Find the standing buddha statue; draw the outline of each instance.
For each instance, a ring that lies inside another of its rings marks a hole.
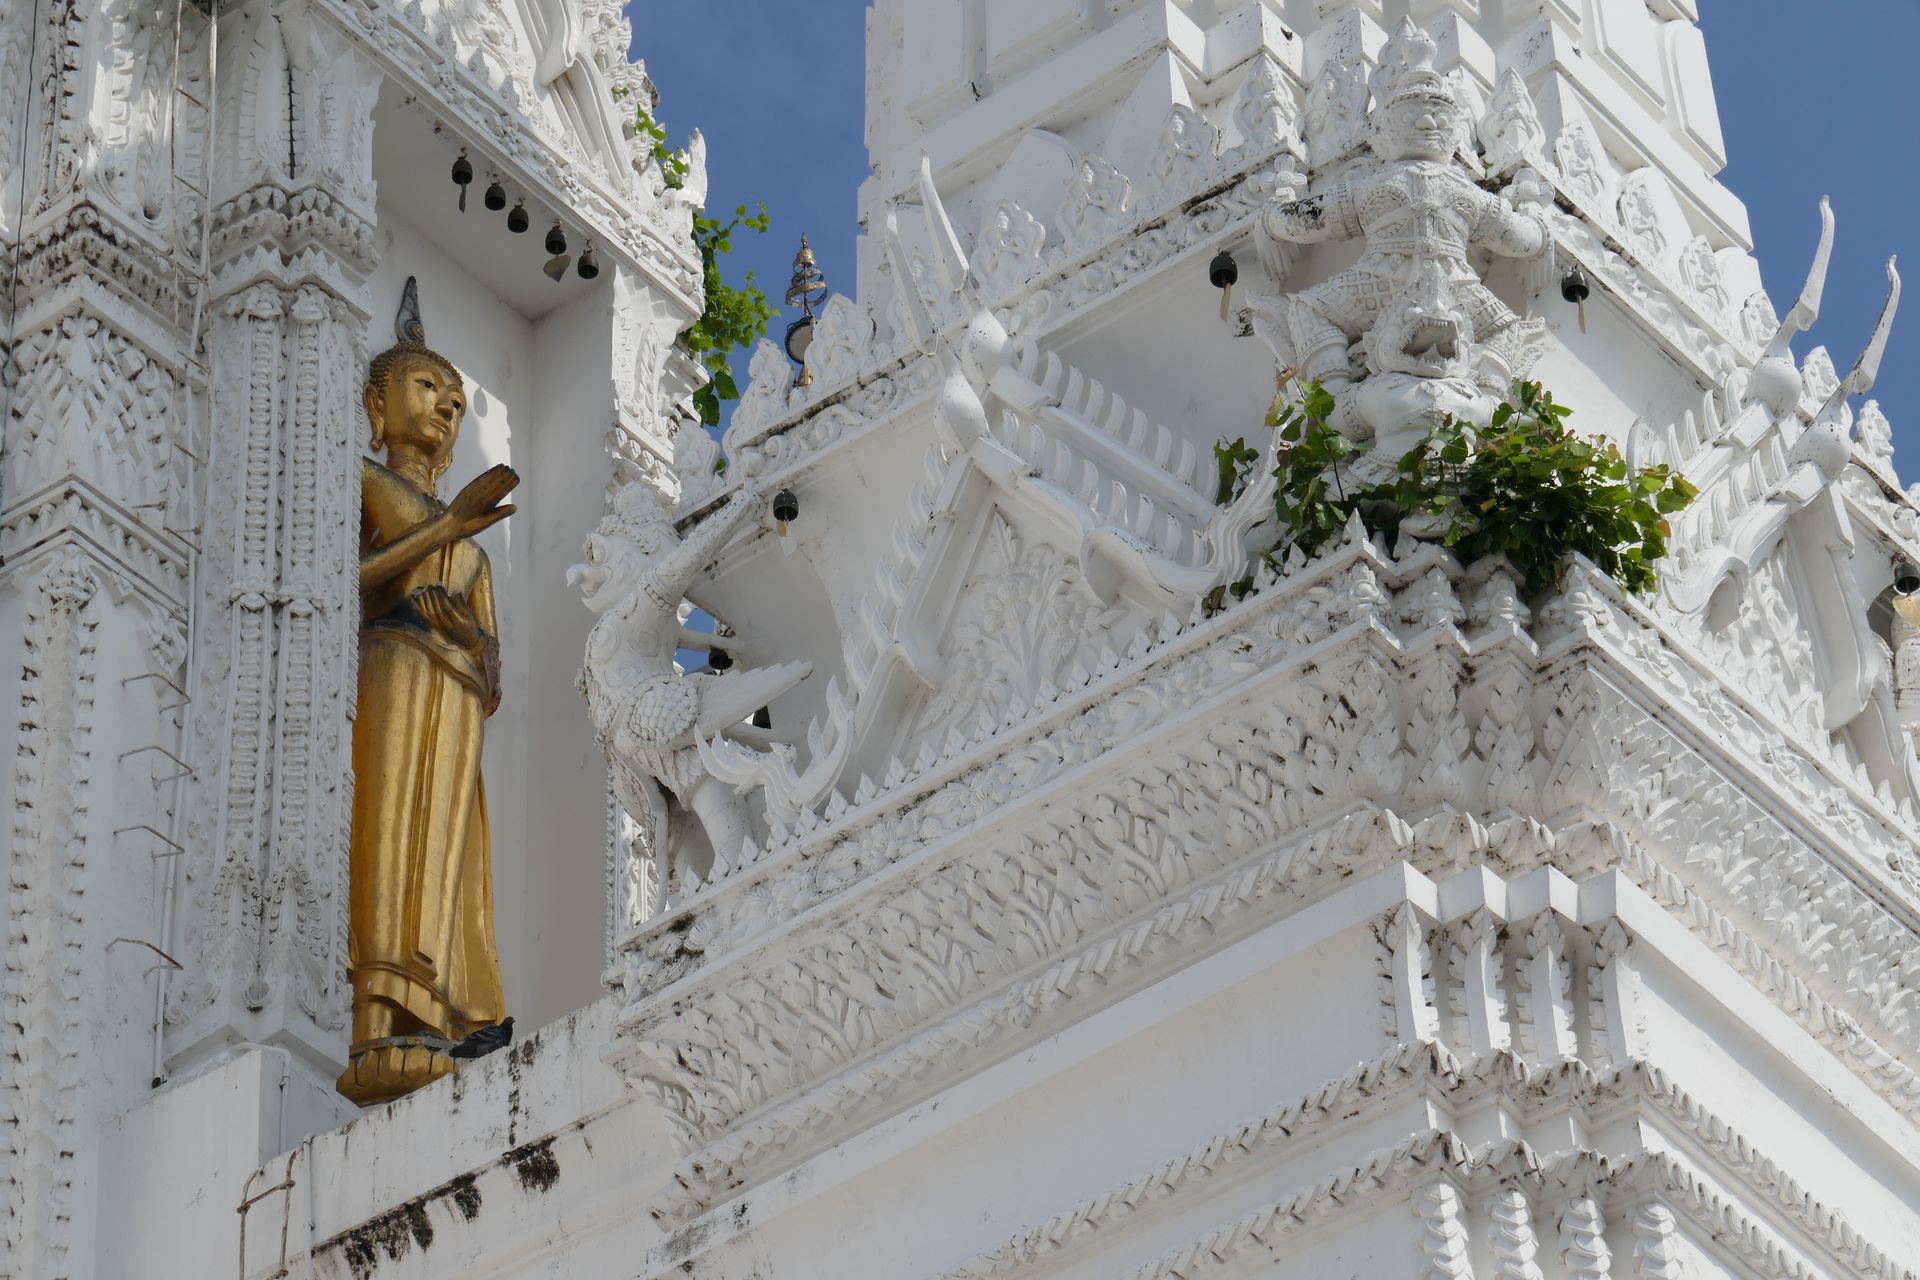
[[[500,1020],[503,1002],[493,930],[489,834],[481,776],[484,723],[500,703],[499,648],[489,561],[473,538],[515,510],[501,502],[519,482],[511,467],[496,465],[466,485],[450,503],[439,500],[438,483],[451,458],[467,403],[462,379],[449,361],[425,346],[415,283],[408,279],[394,345],[372,361],[363,395],[375,449],[385,446],[386,462],[363,459],[360,578],[363,612],[353,759],[356,778],[351,840],[348,966],[354,1005],[353,1043],[337,1088],[349,1099],[367,1106],[400,1096],[454,1069],[445,1043]]]

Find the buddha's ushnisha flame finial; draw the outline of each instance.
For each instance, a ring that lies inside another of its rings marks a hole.
[[[395,323],[395,336],[398,341],[404,343],[410,342],[425,345],[424,325],[421,312],[416,277],[409,276],[405,284]]]

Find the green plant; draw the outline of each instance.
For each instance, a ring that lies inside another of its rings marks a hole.
[[[1304,384],[1298,402],[1279,393],[1268,410],[1267,423],[1277,431],[1281,442],[1276,451],[1276,514],[1305,554],[1314,555],[1343,528],[1352,509],[1364,492],[1358,489],[1350,502],[1339,470],[1343,461],[1363,448],[1328,424],[1335,408],[1335,398],[1315,380]]]
[[[1216,504],[1225,505],[1243,489],[1252,465],[1259,459],[1259,451],[1246,443],[1243,436],[1229,443],[1222,440],[1213,447],[1218,469]]]
[[[703,426],[718,426],[721,402],[739,398],[739,389],[731,371],[730,358],[734,349],[746,349],[766,334],[769,322],[778,314],[749,269],[738,287],[731,285],[720,271],[720,258],[732,250],[734,231],[744,228],[763,234],[770,228],[770,216],[763,200],[752,215],[745,203],[736,206],[733,217],[725,222],[701,212],[693,217],[692,234],[700,258],[704,305],[701,316],[678,339],[681,346],[708,374],[708,382],[693,394],[693,403]],[[643,105],[636,109],[636,128],[650,140],[650,155],[658,164],[666,187],[682,189],[690,167],[688,152],[667,147],[666,131]],[[626,97],[625,90],[614,90],[616,97]]]
[[[689,157],[685,150],[675,150],[668,147],[666,130],[654,118],[644,105],[636,108],[636,130],[650,140],[649,151],[651,157],[660,167],[664,183],[669,189],[680,189],[683,185],[689,169]],[[630,95],[625,88],[616,88],[611,91],[616,99],[623,99]]]
[[[1340,464],[1362,448],[1330,425],[1335,399],[1317,384],[1308,383],[1299,398],[1277,397],[1267,420],[1278,431],[1276,517],[1296,546],[1311,556],[1336,537],[1355,512],[1369,531],[1393,536],[1408,521],[1468,562],[1500,554],[1522,575],[1527,592],[1538,593],[1559,585],[1568,554],[1581,553],[1628,591],[1645,592],[1656,585],[1654,563],[1666,554],[1667,516],[1684,508],[1697,494],[1695,487],[1664,464],[1633,471],[1614,443],[1579,436],[1564,425],[1572,411],[1534,382],[1516,381],[1484,431],[1453,418],[1443,421],[1399,460],[1390,480],[1346,489]]]
[[[679,336],[682,347],[709,373],[709,381],[694,394],[694,404],[703,425],[718,425],[720,402],[738,398],[739,392],[728,361],[734,348],[746,349],[766,334],[769,321],[777,314],[750,269],[746,272],[740,287],[729,285],[720,272],[719,258],[732,249],[732,233],[741,226],[765,234],[771,221],[763,201],[757,214],[749,214],[745,204],[737,205],[733,218],[724,223],[701,213],[693,219],[693,236],[700,255],[705,304],[700,318]]]

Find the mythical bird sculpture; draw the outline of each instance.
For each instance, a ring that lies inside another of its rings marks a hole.
[[[766,500],[751,489],[740,491],[683,539],[659,494],[643,480],[631,480],[617,491],[607,515],[586,542],[587,561],[568,570],[568,582],[581,588],[585,604],[600,615],[589,636],[580,687],[587,699],[598,742],[611,765],[616,794],[629,814],[644,827],[656,851],[666,848],[666,797],[692,810],[705,831],[717,859],[732,859],[751,835],[747,812],[736,787],[714,776],[702,762],[699,742],[725,737],[757,750],[771,749],[769,734],[747,723],[756,712],[796,686],[812,669],[805,662],[726,672],[682,672],[674,662],[677,650],[694,637],[682,631],[680,606],[697,577],[739,530],[758,519]]]

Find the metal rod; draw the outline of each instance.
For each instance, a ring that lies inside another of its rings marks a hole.
[[[169,847],[168,852],[151,854],[154,859],[179,856],[185,852],[184,846],[169,837],[148,823],[138,823],[114,829],[111,834],[115,836],[135,831],[145,831]]]
[[[127,937],[117,937],[108,944],[107,948],[108,952],[116,945],[123,943],[145,947],[153,952],[174,970],[183,970],[184,966],[177,960],[157,945],[147,940]]]

